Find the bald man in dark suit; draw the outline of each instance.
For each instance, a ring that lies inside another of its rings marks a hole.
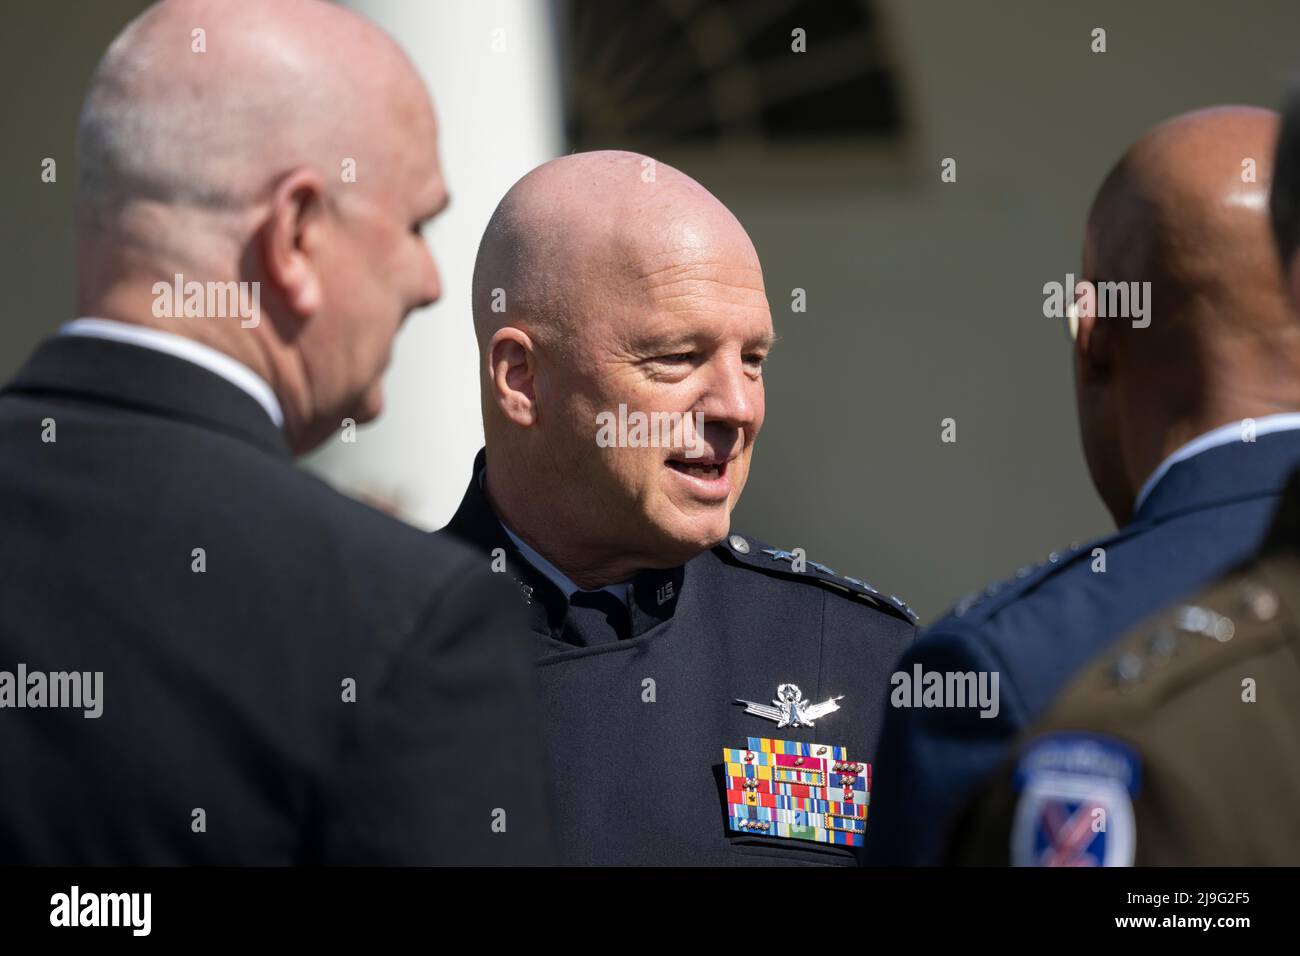
[[[515,618],[485,560],[349,500],[293,466],[291,458],[382,408],[381,372],[404,314],[439,298],[439,275],[418,226],[446,204],[431,105],[414,69],[393,41],[356,15],[331,4],[293,0],[248,4],[169,0],[146,11],[111,45],[92,83],[79,128],[79,318],[42,346],[0,394],[0,746],[0,864],[534,863],[548,860],[548,832],[528,670],[518,655]],[[342,184],[336,162],[344,147],[378,175]],[[191,27],[202,23],[214,42],[201,57],[188,49]]]

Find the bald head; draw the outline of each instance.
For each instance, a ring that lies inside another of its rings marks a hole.
[[[112,228],[112,213],[137,200],[229,210],[254,202],[280,172],[307,164],[337,175],[342,144],[363,151],[393,141],[385,132],[395,122],[421,120],[428,126],[427,101],[417,75],[398,46],[378,28],[348,10],[322,0],[162,0],[137,18],[118,36],[102,58],[85,101],[79,127],[81,201],[88,225]]]
[[[577,582],[589,587],[616,581],[643,567],[674,567],[722,539],[747,477],[752,445],[764,417],[762,367],[773,337],[758,255],[736,217],[700,184],[671,167],[634,153],[607,151],[566,156],[541,166],[516,183],[494,212],[480,246],[474,277],[474,319],[484,365],[483,400],[490,496],[506,523]],[[602,435],[600,421],[652,414],[686,425],[670,440],[625,428]]]
[[[1089,219],[1085,252],[1090,272],[1100,279],[1141,279],[1153,283],[1153,300],[1162,320],[1151,340],[1164,331],[1195,322],[1198,334],[1250,335],[1290,324],[1278,292],[1276,262],[1267,254],[1269,238],[1268,197],[1279,117],[1270,110],[1245,107],[1217,107],[1181,115],[1151,129],[1128,150],[1107,177],[1094,202]]]
[[[611,306],[645,301],[653,289],[725,262],[727,268],[747,271],[744,281],[761,283],[761,268],[751,242],[735,216],[703,186],[678,170],[642,155],[621,151],[600,151],[568,155],[541,165],[516,183],[498,205],[483,236],[475,267],[473,304],[476,329],[481,348],[504,323],[523,324],[545,341],[572,346],[586,326],[608,320]],[[493,308],[493,289],[505,289],[510,306],[505,312]]]
[[[394,41],[358,15],[325,0],[161,0],[126,27],[105,53],[87,93],[79,127],[78,304],[81,313],[151,326],[197,340],[235,357],[269,382],[283,406],[291,446],[302,451],[318,443],[346,419],[369,421],[383,405],[379,380],[400,322],[409,311],[439,297],[438,275],[419,228],[446,205],[432,105],[415,69]],[[202,321],[157,308],[149,290],[176,275],[202,284],[240,282],[258,290],[261,315],[249,323]]]
[[[1200,110],[1176,117],[1153,128],[1129,148],[1104,181],[1089,215],[1083,254],[1084,279],[1094,283],[1148,283],[1148,320],[1134,323],[1122,316],[1082,319],[1075,354],[1079,412],[1089,464],[1099,490],[1119,522],[1127,520],[1139,487],[1162,459],[1190,439],[1219,425],[1300,407],[1300,325],[1287,307],[1270,229],[1268,203],[1278,116],[1269,110],[1233,106]]]

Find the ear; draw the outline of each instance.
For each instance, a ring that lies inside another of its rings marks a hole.
[[[530,337],[523,331],[514,327],[503,327],[495,333],[489,343],[487,358],[487,372],[490,382],[490,396],[506,419],[522,427],[530,427],[538,421],[538,404],[536,388],[537,368],[537,354]]]
[[[1096,313],[1096,289],[1094,283],[1084,280],[1076,285],[1075,314],[1074,322],[1077,327],[1074,339],[1074,354],[1080,382],[1091,385],[1108,379],[1113,358],[1112,353],[1114,341],[1113,331],[1098,320]]]
[[[322,296],[319,255],[326,228],[326,198],[322,178],[312,169],[296,169],[278,183],[271,199],[269,215],[261,230],[263,259],[267,275],[276,285],[290,307],[300,316],[309,317],[321,308]]]

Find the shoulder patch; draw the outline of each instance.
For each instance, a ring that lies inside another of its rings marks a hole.
[[[808,559],[801,549],[787,550],[769,547],[758,540],[733,532],[720,547],[742,564],[759,570],[778,573],[785,577],[817,582],[831,586],[848,595],[901,618],[914,625],[919,621],[917,615],[905,602],[893,595],[885,594],[864,581],[850,576],[840,574],[828,566]]]
[[[1020,793],[1012,826],[1010,853],[1012,866],[1093,866],[1124,867],[1134,865],[1136,838],[1132,800],[1140,788],[1140,763],[1135,750],[1115,738],[1083,733],[1054,733],[1034,738],[1020,755],[1015,772],[1015,786]]]

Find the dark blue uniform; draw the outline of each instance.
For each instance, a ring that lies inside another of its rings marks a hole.
[[[537,656],[553,798],[555,842],[562,861],[571,864],[689,865],[854,864],[860,851],[845,847],[732,831],[728,828],[722,754],[724,748],[743,748],[750,736],[844,746],[853,760],[872,761],[891,665],[914,637],[914,618],[903,603],[809,561],[806,571],[794,571],[792,556],[739,533],[677,568],[639,573],[632,582],[628,636],[594,644],[573,633],[568,599],[554,583],[521,558],[495,515],[477,480],[473,480],[455,517],[440,534],[452,534],[490,557],[498,547],[528,606],[532,644]],[[780,683],[795,683],[812,703],[843,694],[839,711],[816,720],[815,727],[785,727],[746,712],[735,698],[770,704]]]
[[[1129,525],[1107,538],[1051,556],[1044,566],[1018,571],[1016,578],[963,601],[910,648],[898,665],[901,672],[984,672],[998,672],[1000,697],[997,717],[983,719],[975,708],[887,707],[867,838],[867,860],[882,865],[938,863],[951,821],[979,782],[997,768],[1015,735],[1043,712],[1078,669],[1137,622],[1217,577],[1258,550],[1289,474],[1300,464],[1300,431],[1283,431],[1216,447],[1174,465],[1154,488]],[[1105,549],[1105,573],[1093,571],[1095,548]]]

